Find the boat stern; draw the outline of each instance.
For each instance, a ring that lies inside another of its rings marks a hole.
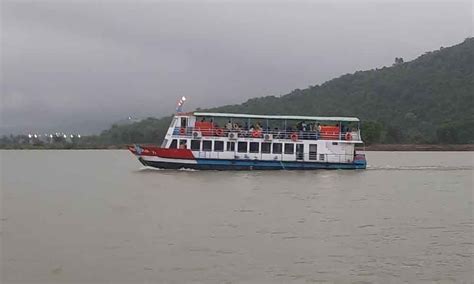
[[[365,154],[360,154],[360,153],[355,155],[353,163],[354,163],[356,169],[366,169],[367,165],[367,162]]]

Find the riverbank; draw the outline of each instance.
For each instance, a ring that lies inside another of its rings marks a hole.
[[[114,150],[127,149],[126,145],[75,145],[67,144],[65,145],[59,144],[44,145],[36,146],[38,145],[22,144],[17,145],[0,145],[0,150]]]
[[[365,152],[366,151],[474,151],[474,144],[414,144],[373,144],[365,146]],[[364,150],[361,146],[358,150]]]

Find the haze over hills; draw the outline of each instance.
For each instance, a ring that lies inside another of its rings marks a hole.
[[[357,116],[364,120],[365,139],[369,142],[394,143],[474,143],[474,134],[472,130],[474,123],[474,76],[473,72],[474,60],[474,38],[469,38],[460,44],[450,47],[425,53],[413,61],[403,63],[399,61],[393,66],[347,74],[316,86],[294,91],[281,97],[271,96],[251,99],[241,104],[208,109],[207,111],[219,112],[269,114],[279,114]],[[160,119],[150,118],[130,125],[114,126],[100,135],[98,139],[105,143],[159,143],[168,126],[170,117]]]

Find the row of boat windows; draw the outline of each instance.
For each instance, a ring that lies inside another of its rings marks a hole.
[[[207,151],[222,152],[227,151],[234,152],[237,146],[237,152],[242,153],[250,153],[285,154],[295,154],[295,143],[282,143],[260,142],[252,142],[242,141],[238,142],[228,141],[225,144],[224,141],[200,140],[190,140],[190,149],[193,151]],[[174,148],[187,149],[188,141],[187,139],[173,139],[169,147],[170,148]],[[313,147],[316,148],[316,143],[315,145],[314,143]],[[316,149],[312,150],[316,153]]]

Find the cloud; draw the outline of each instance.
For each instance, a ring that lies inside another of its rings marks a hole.
[[[284,94],[293,89],[321,83],[336,76],[353,71],[390,65],[395,57],[404,57],[406,61],[429,50],[458,43],[472,34],[471,2],[398,2],[388,1],[384,2],[258,1],[179,1],[85,1],[2,1],[2,82],[2,123],[0,133],[43,127],[57,128],[74,127],[87,131],[97,131],[111,122],[131,115],[135,117],[168,115],[174,110],[177,97],[187,95],[187,109],[241,102],[251,97]]]

